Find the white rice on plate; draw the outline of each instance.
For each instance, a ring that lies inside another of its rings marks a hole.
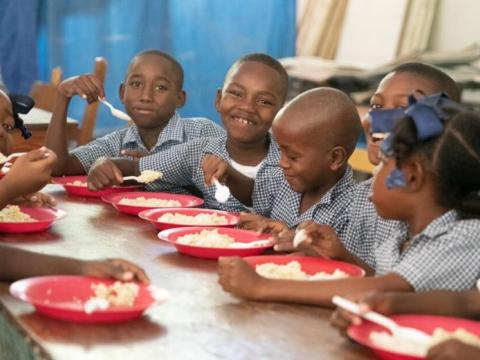
[[[20,223],[25,222],[37,222],[37,220],[33,218],[28,214],[24,212],[22,212],[19,206],[15,205],[7,205],[5,208],[0,211],[0,222],[16,222]]]
[[[205,229],[198,233],[189,234],[178,237],[176,242],[180,244],[205,247],[221,248],[228,247],[232,244],[235,243],[235,239],[233,237],[223,234],[218,233],[218,229],[209,230]]]
[[[155,207],[180,207],[183,205],[179,201],[175,200],[170,200],[154,198],[136,197],[138,198],[122,198],[119,202],[119,204],[124,205],[136,206]]]
[[[335,279],[346,278],[350,276],[348,274],[338,269],[335,270],[332,274],[324,272],[318,272],[312,275],[306,274],[301,268],[301,264],[297,261],[292,261],[284,265],[279,265],[271,262],[258,265],[256,265],[255,269],[258,274],[264,277],[272,279],[306,280],[331,280]]]
[[[159,222],[163,222],[175,224],[194,225],[228,225],[228,219],[224,216],[215,214],[203,213],[192,216],[179,213],[165,213],[156,220]]]

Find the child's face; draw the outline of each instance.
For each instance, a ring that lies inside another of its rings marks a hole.
[[[12,106],[10,101],[8,97],[4,92],[0,91],[0,152],[6,155],[10,154],[12,152],[13,144],[13,133],[15,124],[13,115],[12,110]]]
[[[160,56],[152,54],[139,56],[132,65],[125,81],[120,88],[120,97],[125,107],[126,111],[131,117],[138,127],[149,129],[164,126],[173,115],[176,109],[183,106],[185,101],[185,93],[179,88],[178,81],[175,70],[171,62]]]
[[[265,139],[265,136],[269,130],[276,114],[283,104],[284,99],[281,90],[280,75],[273,69],[261,63],[253,61],[248,61],[240,64],[230,75],[226,80],[222,89],[218,91],[215,105],[225,127],[229,138],[242,143],[251,143]]]
[[[279,124],[274,124],[272,129],[275,138],[281,150],[281,156],[279,164],[283,171],[285,178],[293,190],[299,193],[313,192],[317,189],[323,188],[324,184],[329,180],[329,174],[333,174],[329,162],[332,146],[326,141],[319,141],[316,135],[303,132],[297,132],[293,133]],[[288,114],[282,114],[282,116],[288,116]]]
[[[437,90],[431,82],[417,75],[405,72],[400,73],[391,73],[384,77],[370,101],[370,111],[381,109],[390,109],[408,106],[408,96],[414,94],[425,95],[434,94]],[[377,166],[380,162],[379,157],[379,147],[382,141],[372,139],[370,128],[370,122],[364,117],[362,124],[367,142],[368,156],[371,163]]]

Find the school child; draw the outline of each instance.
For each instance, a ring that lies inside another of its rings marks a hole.
[[[288,75],[279,62],[266,54],[250,54],[241,58],[234,63],[226,75],[223,86],[217,93],[215,104],[226,130],[226,136],[194,141],[173,147],[168,151],[145,157],[138,160],[127,160],[117,159],[101,160],[91,169],[88,180],[89,186],[93,190],[120,183],[123,175],[136,174],[147,169],[160,170],[164,175],[160,181],[147,185],[147,190],[160,191],[164,183],[174,183],[184,186],[192,185],[198,188],[203,195],[206,207],[231,211],[247,210],[240,200],[232,196],[224,203],[219,203],[215,198],[215,187],[206,184],[201,159],[212,153],[234,166],[237,173],[258,179],[269,178],[269,173],[265,171],[273,164],[278,164],[279,152],[276,144],[269,132],[274,117],[285,101],[288,84]]]
[[[372,201],[379,215],[384,218],[402,221],[389,238],[379,239],[375,247],[375,262],[372,267],[364,265],[367,270],[375,271],[375,276],[361,279],[346,279],[316,282],[306,281],[273,280],[261,277],[240,258],[224,258],[219,261],[219,281],[224,289],[238,296],[263,301],[284,301],[331,306],[331,296],[373,291],[420,291],[436,289],[463,290],[473,287],[478,276],[480,265],[477,260],[480,253],[478,242],[480,231],[479,189],[480,185],[480,143],[477,138],[480,131],[480,115],[459,109],[459,105],[437,94],[419,99],[411,98],[405,117],[397,121],[394,131],[383,145],[382,165],[374,180]]]
[[[182,119],[176,110],[185,104],[186,94],[183,88],[183,68],[172,56],[157,50],[146,50],[136,55],[131,61],[127,70],[124,83],[120,85],[119,94],[126,111],[133,120],[134,125],[114,132],[68,152],[66,126],[67,109],[71,98],[76,95],[83,97],[90,103],[105,97],[103,85],[94,75],[82,75],[64,80],[58,87],[52,120],[47,133],[46,146],[55,151],[59,160],[53,171],[54,176],[86,174],[94,162],[100,157],[133,156],[156,153],[195,138],[213,137],[222,135],[224,131],[212,121],[202,118]],[[168,190],[183,192],[181,188],[172,185]]]
[[[0,245],[0,278],[11,280],[32,276],[55,274],[75,274],[91,276],[113,277],[125,281],[136,280],[148,283],[148,278],[142,269],[131,263],[121,259],[113,259],[85,261],[50,255],[39,254],[6,246]],[[0,181],[0,209],[17,199],[36,192],[46,185],[50,179],[52,168],[56,160],[55,153],[45,148],[41,148],[32,151],[18,158],[12,166],[10,170]],[[0,90],[0,149],[4,155],[9,155],[13,146],[13,131],[18,128],[26,132],[20,118],[13,108],[9,96],[4,92]]]
[[[348,209],[348,226],[341,236],[328,225],[322,224],[306,223],[299,226],[299,230],[304,229],[307,240],[294,250],[312,254],[316,254],[351,262],[364,261],[371,265],[374,260],[374,254],[372,250],[375,238],[388,238],[391,232],[399,223],[394,220],[386,220],[379,217],[373,204],[369,199],[372,192],[373,177],[357,185],[353,199]],[[373,138],[371,128],[371,114],[380,109],[390,109],[405,108],[408,104],[408,96],[412,94],[418,97],[444,91],[454,100],[458,101],[460,96],[458,88],[454,80],[437,68],[421,63],[406,63],[399,66],[383,78],[370,101],[370,112],[362,121],[366,139],[369,160],[375,165],[379,165],[379,147],[382,142],[380,138]],[[274,247],[279,251],[293,251],[292,236],[287,233],[278,238],[279,243]],[[380,129],[392,131],[393,122],[381,118]],[[345,249],[356,257],[339,258],[339,254],[346,254]],[[311,246],[313,239],[317,239],[315,246]],[[375,136],[381,131],[375,130]]]
[[[386,315],[399,314],[429,314],[433,315],[462,317],[476,319],[480,318],[480,293],[478,289],[474,289],[466,291],[458,292],[440,290],[417,293],[377,293],[361,294],[352,299],[360,304],[362,311],[366,312],[372,310]],[[426,359],[478,359],[480,355],[480,348],[475,346],[469,345],[457,340],[447,340],[431,348],[427,354]],[[351,324],[360,324],[363,320],[358,316],[352,314],[345,310],[337,308],[331,316],[331,323],[344,334]]]
[[[277,233],[286,231],[309,219],[322,223],[329,224],[342,234],[348,221],[345,215],[354,187],[352,171],[347,162],[355,147],[361,128],[359,117],[355,106],[350,98],[341,91],[330,88],[317,88],[299,95],[280,111],[273,123],[272,130],[281,152],[280,164],[272,166],[270,178],[256,180],[252,196],[253,208],[257,214],[241,214],[242,227],[255,230]],[[258,216],[259,213],[270,218]]]

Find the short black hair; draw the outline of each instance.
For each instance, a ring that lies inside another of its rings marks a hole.
[[[184,77],[184,71],[182,65],[171,55],[165,52],[155,49],[149,49],[140,52],[133,57],[130,61],[127,69],[126,76],[128,76],[135,61],[140,57],[146,55],[156,55],[161,57],[167,60],[172,64],[177,76],[179,90],[183,89]]]
[[[417,75],[431,82],[436,87],[436,91],[441,92],[441,91],[446,92],[449,97],[453,100],[459,102],[461,95],[460,90],[457,84],[451,77],[441,70],[433,66],[426,64],[418,62],[409,62],[400,65],[393,69],[392,72],[399,73],[409,73]]]
[[[457,210],[462,218],[480,218],[480,142],[478,138],[480,131],[480,114],[466,110],[461,111],[451,109],[449,118],[445,120],[443,133],[436,137],[422,141],[417,139],[417,131],[412,119],[407,116],[397,121],[393,135],[393,155],[399,165],[415,153],[421,154],[425,159],[429,173],[431,173],[436,183],[436,200],[443,206]]]
[[[288,87],[288,75],[285,69],[281,63],[277,60],[269,55],[264,53],[252,53],[243,56],[234,62],[227,72],[224,80],[228,79],[232,72],[236,69],[243,63],[248,62],[258,62],[263,64],[271,68],[277,72],[280,76],[282,97],[282,100],[285,101],[287,95]]]

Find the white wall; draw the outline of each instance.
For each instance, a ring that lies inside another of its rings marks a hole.
[[[430,43],[430,49],[435,50],[455,50],[462,49],[475,42],[480,45],[480,0],[439,0],[436,18],[433,25],[432,33]]]

